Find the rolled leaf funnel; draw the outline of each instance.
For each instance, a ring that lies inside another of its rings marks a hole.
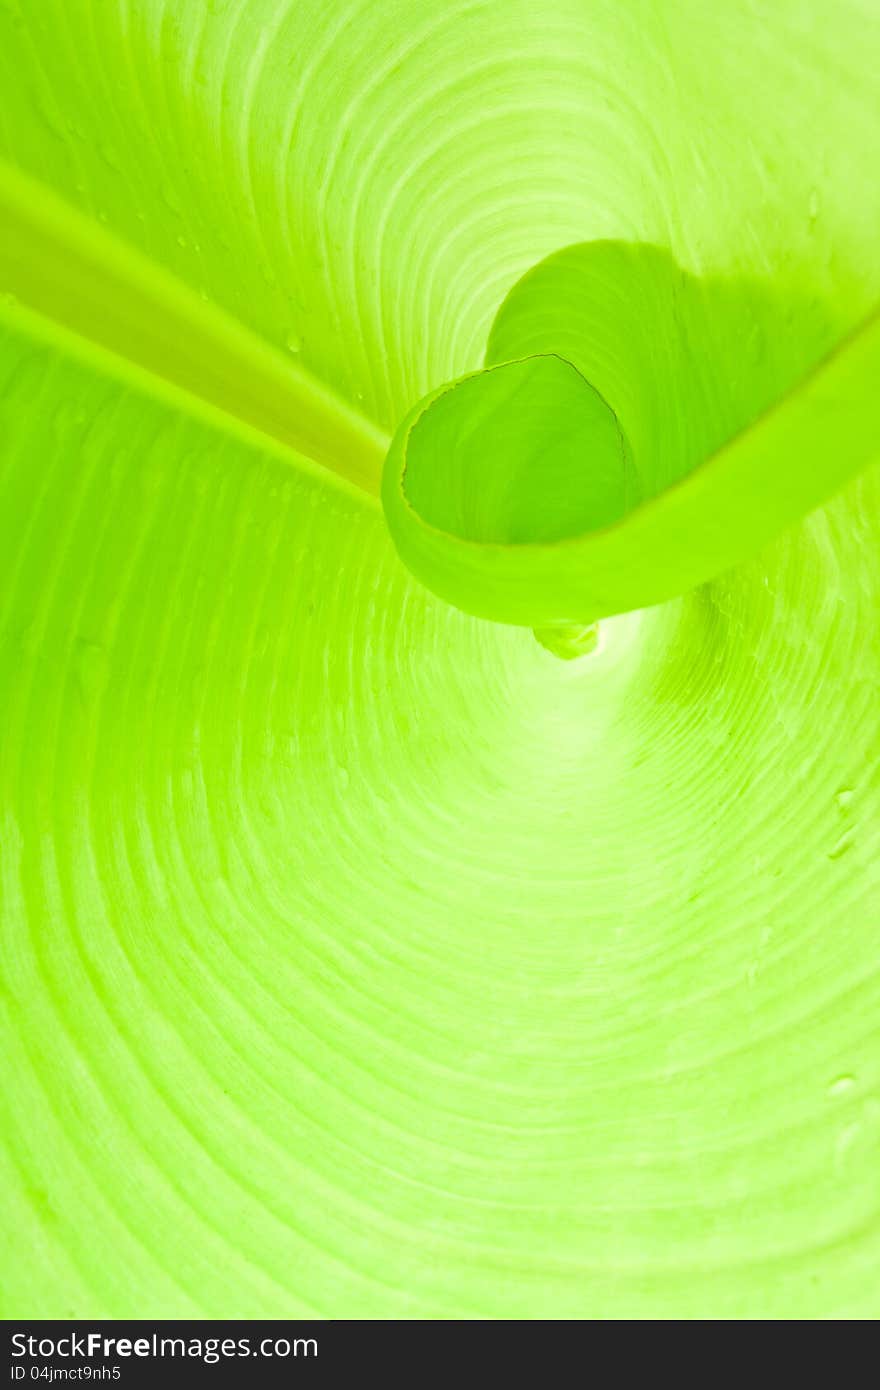
[[[568,247],[537,266],[511,290],[492,328],[484,370],[434,390],[409,411],[396,433],[385,463],[382,497],[390,530],[407,566],[441,597],[470,613],[537,629],[544,644],[564,655],[577,654],[597,619],[669,600],[742,562],[860,471],[873,456],[880,429],[880,319],[869,317],[848,339],[836,344],[822,303],[749,278],[695,278],[658,247],[605,242]]]
[[[0,0],[0,1314],[7,1319],[646,1319],[872,1319],[880,1315],[880,455],[877,312],[880,307],[880,4],[869,0]]]

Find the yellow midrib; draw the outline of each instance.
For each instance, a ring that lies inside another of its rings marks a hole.
[[[378,495],[382,466],[389,442],[384,432],[306,371],[215,304],[208,302],[163,268],[12,166],[0,164],[0,289],[22,305],[264,435],[286,449],[302,455],[374,497]]]

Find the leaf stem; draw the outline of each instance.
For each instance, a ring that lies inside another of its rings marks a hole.
[[[378,497],[382,466],[389,442],[385,434],[301,366],[135,249],[12,166],[0,163],[0,290],[63,327],[184,390],[332,472],[371,495]]]

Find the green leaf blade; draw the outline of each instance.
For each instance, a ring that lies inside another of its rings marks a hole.
[[[486,372],[430,394],[402,422],[386,462],[383,498],[389,526],[405,562],[434,592],[478,616],[543,628],[594,620],[672,599],[754,556],[779,532],[821,503],[876,458],[880,447],[880,416],[873,384],[880,375],[880,318],[875,314],[826,356],[831,319],[810,296],[782,298],[749,281],[700,280],[681,271],[665,252],[604,243],[570,248],[530,272],[504,302],[490,338]],[[583,398],[604,402],[607,436],[578,434],[576,397],[566,393],[568,380],[581,382]],[[493,383],[510,371],[523,378],[514,410]],[[531,383],[537,367],[554,363],[562,384],[542,390]],[[459,402],[455,431],[444,423],[452,400]],[[617,487],[609,512],[607,478]]]

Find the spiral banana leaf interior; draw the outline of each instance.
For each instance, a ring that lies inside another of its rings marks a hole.
[[[870,1],[743,1],[482,0],[4,0],[0,10],[0,932],[2,1310],[4,1317],[861,1318],[880,1314],[880,256],[880,13]]]

